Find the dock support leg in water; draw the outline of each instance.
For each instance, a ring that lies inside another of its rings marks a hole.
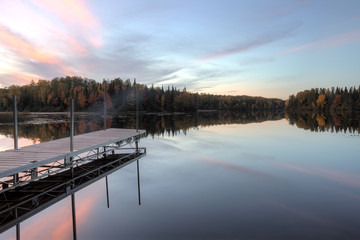
[[[141,205],[141,201],[140,188],[140,182],[139,167],[139,160],[137,160],[137,173],[138,187],[138,197],[139,205]]]
[[[77,240],[76,224],[76,218],[75,203],[75,194],[73,194],[75,193],[71,194],[72,210],[72,215],[73,231],[73,239],[76,240]]]
[[[13,97],[13,110],[14,126],[14,149],[17,150],[18,148],[18,127],[17,110],[17,99],[15,94]]]
[[[20,240],[20,223],[19,223],[17,224],[16,225],[16,240]],[[18,217],[17,208],[15,209],[15,213],[16,219]]]
[[[109,197],[108,182],[108,176],[106,176],[106,186],[107,200],[107,208],[109,208]]]

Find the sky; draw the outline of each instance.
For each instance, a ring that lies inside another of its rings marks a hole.
[[[0,0],[0,87],[29,84],[31,80],[45,79],[50,80],[56,77],[77,76],[98,80],[120,78],[124,80],[136,78],[138,83],[157,86],[173,86],[193,92],[219,94],[260,96],[287,99],[289,95],[310,88],[352,87],[360,85],[360,0],[251,0],[184,0],[180,1],[158,0]]]

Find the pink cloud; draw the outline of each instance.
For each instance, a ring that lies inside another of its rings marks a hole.
[[[2,45],[9,50],[15,53],[16,57],[25,63],[33,61],[43,64],[55,66],[61,74],[68,75],[80,75],[77,70],[70,66],[66,64],[58,57],[46,51],[27,40],[19,35],[14,33],[4,26],[0,24],[0,45]],[[1,71],[7,75],[13,76],[11,77],[14,78],[14,82],[19,83],[27,83],[31,81],[42,77],[38,75],[33,73],[24,72],[20,72],[23,70],[1,68]]]
[[[286,168],[294,170],[300,172],[313,175],[315,174],[311,171],[297,166],[283,163],[278,163],[276,164]]]
[[[60,60],[56,57],[39,48],[25,40],[16,35],[1,25],[0,26],[0,43],[13,51],[18,53],[18,54],[29,58],[29,59],[37,61],[42,63],[55,64],[59,64]]]
[[[100,24],[96,17],[90,12],[84,1],[80,0],[76,1],[68,0],[57,1],[41,0],[32,0],[32,3],[48,11],[53,13],[61,19],[65,23],[68,28],[72,29],[77,28],[74,30],[82,32],[80,35],[86,36],[86,39],[91,43],[93,47],[99,47],[102,45],[102,41],[101,36],[99,32],[100,28]]]
[[[206,57],[199,59],[198,62],[205,62],[210,61],[229,56],[230,55],[236,54],[244,52],[264,46],[287,37],[300,25],[298,24],[293,24],[290,26],[286,26],[288,27],[283,29],[277,30],[271,30],[271,31],[254,37],[236,45],[232,47],[216,52],[213,53]]]
[[[199,62],[206,62],[222,58],[231,55],[247,51],[270,43],[282,37],[281,34],[279,36],[271,35],[266,36],[262,36],[256,39],[254,39],[250,41],[245,42],[234,47],[226,49],[217,53],[210,55],[210,56],[199,59]]]
[[[277,54],[286,54],[298,51],[309,48],[313,48],[318,50],[326,48],[334,47],[349,44],[360,41],[360,29],[356,29],[354,30],[339,34],[333,36],[322,40],[316,41],[309,43],[283,51],[282,51]]]

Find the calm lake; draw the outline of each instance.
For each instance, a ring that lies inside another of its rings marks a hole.
[[[315,129],[311,127],[307,128],[278,114],[241,115],[207,114],[196,116],[143,116],[140,128],[148,130],[148,136],[140,141],[140,146],[147,148],[147,155],[140,160],[141,205],[138,204],[138,196],[136,162],[109,175],[110,208],[107,208],[105,178],[76,193],[77,235],[79,239],[206,239],[360,239],[360,160],[359,155],[360,137],[358,129],[336,126],[332,128],[322,125]],[[70,197],[46,209],[40,213],[21,223],[21,239],[72,239],[71,201]],[[69,121],[66,115],[56,116],[27,116],[19,126],[19,145],[23,146],[68,136]],[[78,116],[76,122],[76,134],[100,129],[103,125],[101,117]],[[12,126],[4,120],[0,127],[0,150],[13,149]],[[108,127],[135,127],[134,119],[130,118],[114,118],[107,121]],[[15,239],[15,227],[0,235],[0,239]]]

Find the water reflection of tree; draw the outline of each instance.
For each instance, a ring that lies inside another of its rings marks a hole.
[[[303,113],[295,112],[286,112],[285,117],[291,125],[295,125],[300,128],[307,130],[318,132],[330,131],[331,132],[337,132],[335,133],[341,132],[360,133],[360,113],[356,113],[348,114],[342,113],[342,114],[331,112],[333,113],[329,113],[319,112],[320,113],[312,112],[301,112]]]
[[[257,122],[261,122],[271,120],[279,120],[283,118],[282,113],[267,111],[259,111],[257,112],[239,112],[235,113],[231,112],[205,112],[193,115],[161,115],[153,116],[149,115],[143,116],[142,123],[142,127],[147,130],[148,134],[152,135],[163,136],[165,135],[170,136],[174,136],[182,132],[185,134],[191,129],[202,127],[218,125],[223,124],[244,124]]]
[[[205,112],[192,115],[141,115],[138,128],[147,130],[148,136],[175,136],[180,133],[186,134],[189,130],[201,127],[225,124],[243,124],[273,120],[279,120],[284,117],[282,113],[267,111],[260,111],[256,112]],[[28,124],[20,121],[19,128],[19,137],[30,139],[42,142],[61,138],[68,137],[70,133],[70,122],[67,115],[48,118],[48,123],[42,124]],[[76,116],[75,121],[75,135],[86,133],[103,129],[104,123],[101,116],[92,116],[86,115],[84,116]],[[135,116],[119,116],[117,117],[108,117],[106,122],[107,128],[113,127],[118,128],[136,128],[136,120]],[[9,123],[6,125],[0,125],[0,133],[4,135],[13,137],[13,126]]]

